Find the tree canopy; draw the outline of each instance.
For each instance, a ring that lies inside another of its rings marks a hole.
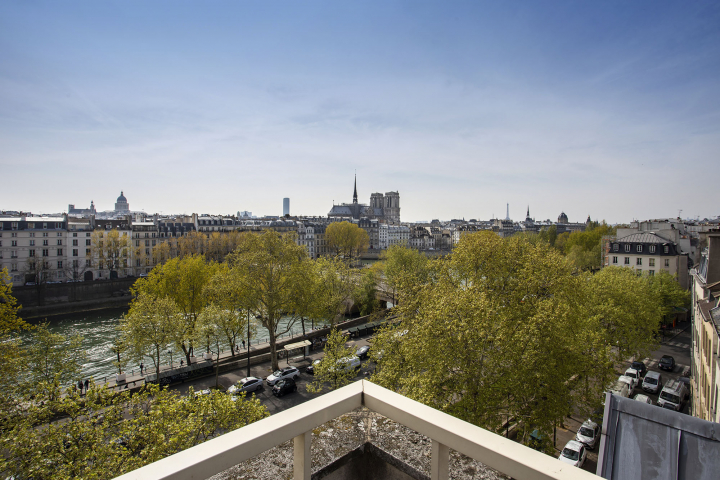
[[[368,233],[357,225],[346,221],[332,223],[326,228],[325,235],[325,239],[329,248],[338,256],[351,263],[361,254],[366,251],[369,245],[369,237]]]

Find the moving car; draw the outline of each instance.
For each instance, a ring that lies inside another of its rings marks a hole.
[[[596,423],[589,419],[588,418],[581,426],[576,435],[575,440],[585,445],[588,449],[593,450],[599,441],[600,437],[600,426]]]
[[[666,408],[670,408],[680,412],[685,401],[689,395],[689,392],[683,383],[676,380],[668,380],[666,383],[661,392],[656,405]]]
[[[659,372],[654,372],[652,371],[647,373],[643,381],[642,385],[642,389],[647,392],[653,393],[657,393],[661,389],[663,385],[662,376]]]
[[[355,354],[360,360],[367,358],[369,352],[370,346],[365,345],[367,346],[363,346],[359,347],[355,353]]]
[[[652,401],[647,395],[643,394],[637,394],[636,396],[635,394],[634,400],[638,401],[652,405],[653,403]]]
[[[281,379],[276,382],[272,389],[273,395],[280,397],[287,393],[296,392],[297,390],[297,386],[293,378],[288,377],[288,378]]]
[[[660,369],[671,371],[673,370],[675,366],[675,362],[674,357],[673,357],[669,355],[665,355],[661,357],[661,358],[658,365]]]
[[[233,395],[237,395],[243,392],[249,392],[261,390],[263,388],[263,384],[262,380],[256,377],[247,377],[242,379],[235,384],[228,388],[227,393]]]
[[[563,462],[578,467],[582,467],[587,455],[586,447],[581,443],[572,439],[566,444],[558,458]]]
[[[273,386],[276,382],[282,379],[288,378],[292,378],[294,380],[298,380],[300,377],[300,373],[298,369],[294,367],[286,367],[282,369],[274,372],[266,378],[266,381],[269,386]]]
[[[311,374],[309,375],[314,375],[314,370],[317,365],[321,362],[321,359],[315,359],[312,364],[306,368],[306,373]]]

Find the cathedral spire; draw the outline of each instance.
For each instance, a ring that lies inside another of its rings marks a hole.
[[[358,202],[357,190],[357,186],[356,173],[355,176],[354,189],[353,200],[353,204],[357,204]]]

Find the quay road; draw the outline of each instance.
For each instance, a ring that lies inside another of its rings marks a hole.
[[[650,357],[644,361],[650,371],[662,372],[664,382],[681,377],[684,368],[690,365],[690,336],[689,322],[680,327],[679,333],[672,337],[668,337]],[[309,393],[306,389],[306,384],[313,381],[313,376],[305,373],[305,368],[315,359],[323,357],[322,351],[316,351],[301,360],[290,359],[290,365],[297,367],[301,371],[297,392],[278,398],[272,395],[271,388],[266,385],[258,392],[253,393],[268,409],[271,415],[300,404],[325,393]],[[555,452],[557,457],[566,443],[574,438],[577,431],[586,418],[575,414],[564,419],[564,424],[556,429]],[[190,380],[170,387],[182,394],[186,394],[191,386],[197,391],[213,387],[215,383],[215,375],[197,379]],[[223,373],[219,377],[219,384],[226,389],[247,375],[246,367],[232,371]],[[661,370],[657,366],[659,358],[664,355],[670,355],[674,357],[676,365],[672,372]],[[270,374],[270,362],[251,366],[251,376],[263,378]],[[582,469],[595,473],[597,466],[597,446],[594,451],[590,451]],[[348,341],[347,345],[356,348],[368,344],[372,336],[365,336]],[[357,378],[371,372],[373,367],[366,359],[359,370]],[[642,393],[648,395],[656,406],[659,393],[650,394],[637,388],[633,394]],[[630,365],[630,361],[616,372],[621,375]],[[689,413],[689,401],[682,410],[685,415]],[[287,366],[287,360],[281,360],[280,367]]]

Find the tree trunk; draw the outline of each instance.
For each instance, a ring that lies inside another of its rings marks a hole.
[[[269,330],[269,336],[270,350],[272,365],[272,370],[275,371],[279,370],[279,363],[277,358],[276,343],[275,333]]]
[[[301,317],[302,333],[304,338],[305,334],[306,336],[305,325],[305,318],[303,317]]]
[[[192,347],[189,348],[191,349],[186,348],[185,344],[183,343],[181,346],[181,347],[186,358],[187,364],[188,365],[190,365],[190,359]]]
[[[156,364],[156,380],[159,385],[160,381],[159,375],[160,371],[160,348],[158,344],[156,347],[156,357],[157,361],[155,362]]]

